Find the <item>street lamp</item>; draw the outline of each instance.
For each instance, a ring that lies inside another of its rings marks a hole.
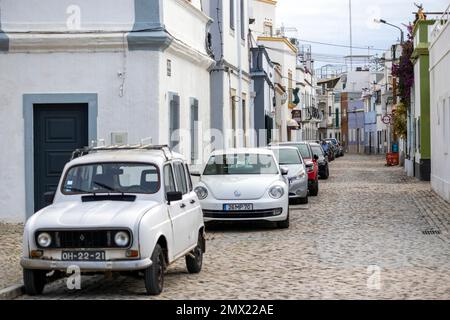
[[[375,24],[376,23],[385,24],[398,29],[401,33],[401,44],[405,43],[404,42],[404,32],[402,28],[398,26],[392,24],[382,19],[374,19]]]

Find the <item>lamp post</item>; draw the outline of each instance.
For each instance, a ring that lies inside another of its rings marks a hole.
[[[381,19],[374,19],[375,24],[376,23],[385,24],[389,26],[393,27],[399,30],[401,34],[401,38],[400,39],[401,44],[405,43],[404,42],[404,32],[402,28],[393,24],[389,23],[385,20]]]

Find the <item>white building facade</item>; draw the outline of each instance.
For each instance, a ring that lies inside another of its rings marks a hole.
[[[207,52],[207,32],[211,19],[203,12],[199,1],[171,0],[110,0],[88,1],[49,0],[18,2],[14,0],[3,0],[0,4],[0,84],[0,136],[9,138],[0,140],[0,147],[7,151],[0,160],[1,221],[21,222],[43,206],[43,193],[55,190],[63,166],[69,160],[73,149],[89,145],[94,141],[104,140],[105,144],[170,143],[194,162],[200,158],[203,148],[177,131],[192,133],[196,136],[202,136],[201,131],[209,129],[210,115],[209,69],[215,64]],[[170,141],[171,137],[180,138],[181,141]]]
[[[445,14],[441,19],[437,21],[431,35],[430,52],[430,90],[431,102],[430,106],[431,124],[431,182],[433,190],[449,202],[450,200],[450,89],[449,85],[450,81],[450,23],[449,19],[450,15],[450,7],[448,7]]]
[[[254,124],[253,107],[253,98],[250,94],[251,82],[250,72],[248,30],[249,32],[249,0],[232,0],[228,1],[212,0],[203,3],[204,9],[215,19],[211,26],[212,52],[216,64],[211,73],[211,96],[210,105],[211,119],[210,126],[214,131],[214,144],[213,148],[217,149],[237,147],[246,147],[255,145],[255,137],[253,133]]]

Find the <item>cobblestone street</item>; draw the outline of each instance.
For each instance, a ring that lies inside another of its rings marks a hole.
[[[431,192],[430,185],[404,176],[401,167],[384,167],[384,157],[348,155],[331,163],[331,178],[327,181],[321,181],[319,198],[311,198],[308,206],[291,208],[291,228],[287,230],[278,230],[269,225],[214,226],[208,230],[207,252],[205,256],[203,271],[197,275],[188,275],[183,259],[169,268],[164,291],[159,299],[450,299],[450,205]],[[65,280],[60,280],[46,287],[43,299],[156,299],[145,295],[143,279],[121,277],[105,280],[103,276],[83,277],[81,291],[69,291],[65,285]],[[2,248],[9,240],[2,238]],[[17,258],[11,260],[17,266]],[[2,265],[5,258],[2,253]]]

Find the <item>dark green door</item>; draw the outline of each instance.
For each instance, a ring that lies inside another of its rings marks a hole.
[[[58,185],[61,174],[65,164],[69,161],[74,150],[88,145],[88,104],[59,104],[43,105],[35,104],[34,109],[34,194],[35,211],[42,209],[45,205],[43,197],[44,193],[56,190]]]

